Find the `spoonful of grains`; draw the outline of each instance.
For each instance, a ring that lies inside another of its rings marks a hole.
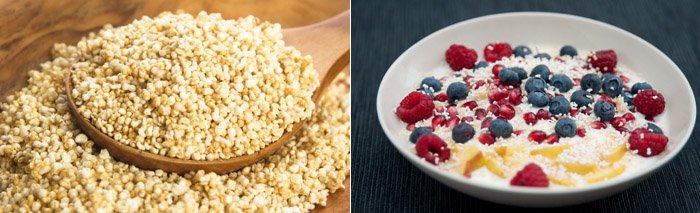
[[[337,74],[349,63],[349,11],[327,20],[313,25],[282,30],[280,25],[263,22],[251,16],[234,20],[225,20],[218,14],[201,13],[195,16],[165,12],[154,18],[145,17],[128,25],[119,27],[106,26],[98,32],[84,38],[69,52],[78,55],[65,79],[69,110],[85,134],[99,146],[108,150],[116,159],[144,169],[181,173],[200,170],[219,173],[231,172],[258,161],[275,152],[297,132],[311,115],[316,103]]]

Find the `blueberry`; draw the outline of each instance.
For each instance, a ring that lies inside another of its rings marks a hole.
[[[550,101],[549,105],[549,109],[550,113],[555,114],[568,114],[571,109],[569,101],[564,97],[562,96],[556,96]]]
[[[563,74],[555,74],[557,75],[553,75],[549,82],[550,84],[551,85],[559,90],[559,92],[564,93],[569,91],[573,86],[573,81],[567,76]]]
[[[659,127],[656,125],[652,123],[648,123],[647,126],[647,128],[650,132],[659,134],[663,134],[663,132],[660,127]]]
[[[543,107],[548,105],[550,101],[549,102],[549,97],[544,93],[540,91],[533,91],[535,92],[530,92],[527,97],[528,99],[528,103],[529,103],[536,107]]]
[[[434,77],[427,77],[421,81],[421,85],[420,88],[424,88],[426,86],[430,88],[435,92],[439,92],[442,88],[442,84],[440,80],[439,80]]]
[[[511,68],[504,68],[502,69],[501,69],[498,76],[501,82],[508,85],[517,85],[521,80],[517,72]]]
[[[538,53],[540,54],[536,54],[534,57],[534,58],[543,59],[550,60],[551,58],[551,56],[549,54],[545,53]]]
[[[555,126],[555,132],[561,137],[572,137],[576,135],[577,127],[575,121],[569,118],[560,118],[562,119],[558,120]]]
[[[601,81],[605,81],[605,80],[610,78],[615,77],[615,75],[610,73],[606,73],[602,75],[601,80]]]
[[[470,124],[466,123],[458,123],[452,131],[452,136],[453,140],[457,143],[464,143],[473,138],[475,131],[473,127]]]
[[[591,73],[583,76],[581,80],[581,86],[582,90],[585,90],[595,94],[599,92],[602,86],[602,82],[600,78],[597,74]]]
[[[416,91],[418,91],[428,95],[432,98],[433,96],[434,98],[434,93],[432,89],[428,88],[424,88],[426,87],[422,88],[421,88]]]
[[[432,133],[432,131],[430,128],[426,127],[418,127],[411,133],[409,138],[410,142],[415,143],[416,143],[417,139],[422,135],[428,133]]]
[[[592,95],[590,92],[583,90],[579,90],[574,92],[571,96],[570,101],[576,103],[577,107],[580,108],[585,107],[583,106],[588,106],[594,102]]]
[[[560,50],[560,56],[568,55],[569,56],[574,57],[578,55],[576,48],[570,45],[564,45]]]
[[[454,82],[449,85],[446,93],[450,101],[452,102],[456,100],[463,100],[467,97],[469,92],[469,88],[464,83],[458,82]]]
[[[623,91],[622,95],[623,97],[624,102],[629,106],[633,106],[633,100],[634,100],[633,96],[630,91]]]
[[[520,46],[516,46],[513,50],[513,55],[514,53],[515,57],[523,57],[523,58],[528,55],[532,54],[532,52],[530,48],[526,46],[522,45],[518,45]]]
[[[528,79],[525,84],[525,88],[526,92],[531,93],[529,92],[538,91],[543,92],[546,90],[547,86],[547,84],[545,80],[539,77],[535,77]]]
[[[489,63],[485,61],[480,61],[476,63],[473,69],[476,70],[482,68],[488,67],[489,65]]]
[[[513,132],[513,129],[511,125],[508,121],[498,118],[497,118],[493,120],[492,121],[489,127],[489,131],[496,137],[501,137],[506,138],[510,137]]]
[[[608,121],[610,120],[614,117],[615,113],[616,110],[614,105],[608,102],[603,100],[600,100],[595,103],[594,108],[594,114],[602,120],[604,121]]]
[[[605,94],[609,97],[614,98],[618,96],[622,93],[623,88],[623,84],[621,79],[618,77],[613,75],[613,76],[607,78],[603,80],[603,84],[602,89]]]
[[[531,77],[535,76],[539,76],[538,75],[547,82],[551,81],[550,80],[550,71],[548,67],[545,65],[542,64],[535,66],[532,70],[530,74]]]
[[[646,89],[652,89],[652,86],[649,84],[645,82],[639,82],[634,84],[631,89],[631,94],[636,94],[640,91]]]
[[[520,67],[512,67],[511,69],[517,73],[520,80],[522,80],[527,79],[528,75],[526,70]]]

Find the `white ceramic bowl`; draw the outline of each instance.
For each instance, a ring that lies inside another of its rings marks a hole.
[[[405,51],[392,65],[386,73],[380,85],[377,97],[377,111],[381,125],[391,142],[402,155],[418,168],[430,176],[446,185],[471,196],[499,203],[519,206],[548,207],[571,205],[590,201],[606,197],[637,184],[676,156],[690,137],[696,118],[696,105],[691,87],[679,68],[665,55],[651,44],[632,34],[614,26],[590,19],[570,15],[536,12],[519,12],[485,16],[461,22],[442,29],[424,38]],[[618,55],[618,60],[629,69],[637,73],[664,94],[667,103],[666,112],[670,121],[666,134],[670,139],[667,150],[660,155],[660,159],[647,168],[636,171],[631,171],[626,175],[591,185],[572,188],[533,188],[483,184],[471,181],[459,175],[443,171],[421,159],[411,152],[412,146],[405,134],[400,134],[406,125],[399,120],[393,111],[407,93],[415,89],[417,84],[425,75],[438,67],[446,67],[444,60],[444,51],[453,43],[463,44],[476,49],[482,58],[481,50],[487,43],[494,41],[504,41],[514,44],[554,45],[558,46],[569,44],[581,50],[614,49]]]

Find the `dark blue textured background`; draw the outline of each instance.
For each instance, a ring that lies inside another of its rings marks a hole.
[[[467,1],[428,1],[353,0],[352,5],[352,197],[352,210],[358,212],[449,212],[454,211],[475,212],[499,210],[508,210],[510,207],[483,201],[457,192],[423,174],[400,155],[389,142],[378,123],[375,104],[375,99],[380,82],[387,69],[402,52],[420,39],[437,30],[460,21],[489,14],[517,11],[546,11],[572,14],[596,19],[619,27],[641,37],[655,46],[670,57],[681,69],[691,83],[697,101],[700,87],[700,1],[668,1],[664,0],[628,1]],[[612,197],[559,210],[578,212],[700,212],[700,206],[700,149],[699,126],[696,121],[694,133],[684,150],[668,165],[642,183]]]

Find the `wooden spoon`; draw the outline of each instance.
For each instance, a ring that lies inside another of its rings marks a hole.
[[[306,121],[302,121],[294,124],[291,131],[286,132],[279,139],[253,154],[222,160],[187,160],[168,157],[141,150],[122,143],[115,140],[103,133],[78,113],[72,94],[72,84],[70,70],[65,78],[66,90],[69,110],[78,125],[87,136],[99,146],[108,150],[111,156],[118,160],[135,166],[142,169],[153,170],[160,169],[167,172],[186,173],[186,172],[202,170],[221,174],[235,171],[263,159],[272,154],[293,137],[295,133],[299,131]],[[328,20],[311,25],[283,30],[284,40],[287,46],[293,46],[303,54],[307,54],[313,57],[314,67],[318,73],[321,83],[312,96],[313,101],[317,104],[327,88],[341,70],[349,64],[349,21],[350,13],[346,11]]]

